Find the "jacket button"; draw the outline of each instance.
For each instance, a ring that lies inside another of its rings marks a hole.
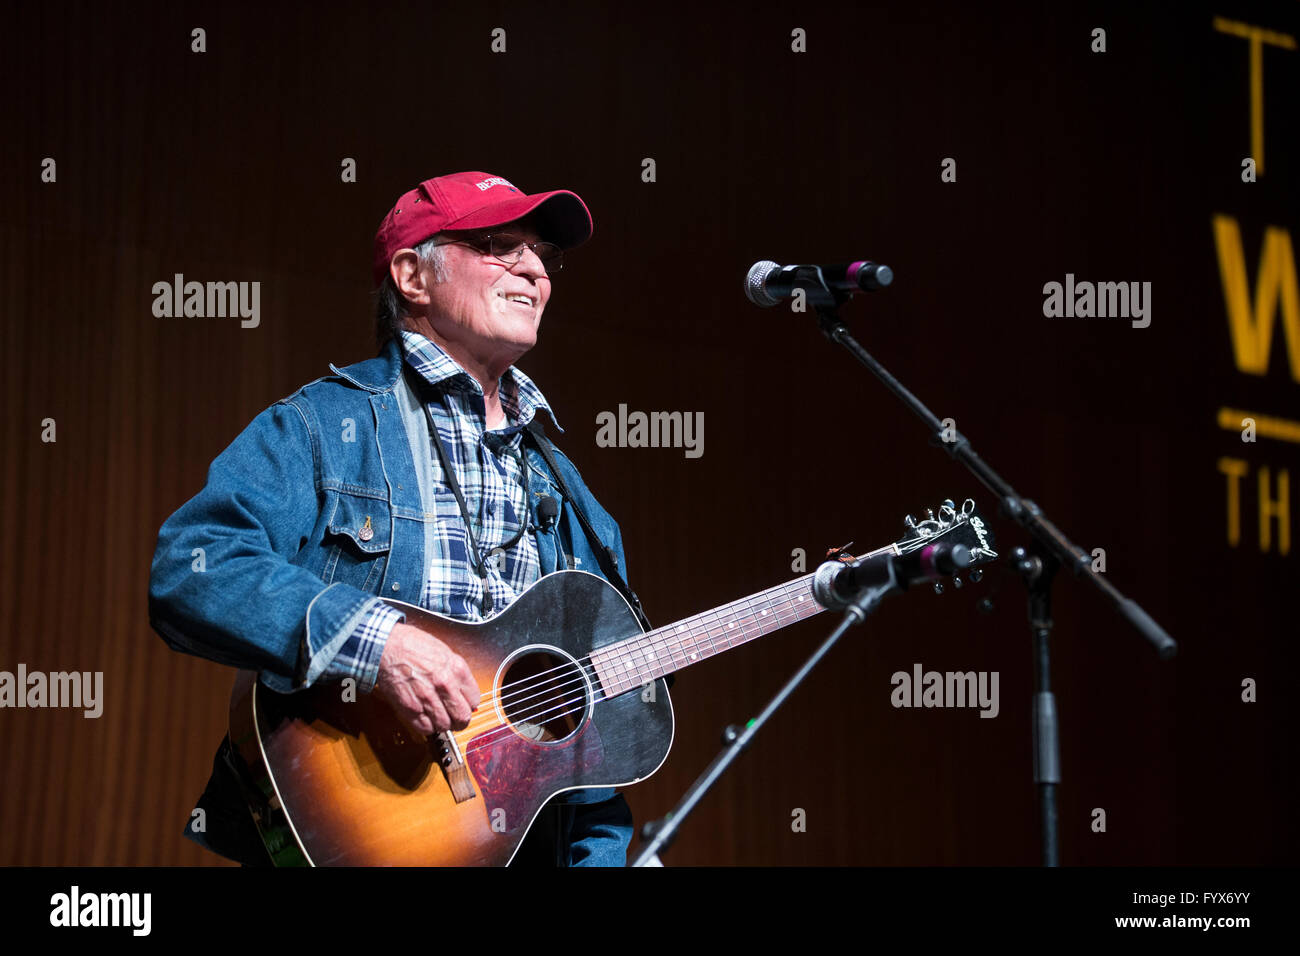
[[[391,590],[395,592],[400,591],[400,584],[396,582],[392,584]]]

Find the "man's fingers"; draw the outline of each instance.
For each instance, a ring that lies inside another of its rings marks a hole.
[[[425,713],[432,722],[435,732],[441,732],[451,728],[452,722],[443,703],[435,694],[424,700]]]
[[[420,713],[410,723],[413,728],[420,733],[426,735],[430,735],[435,732],[432,723],[427,715]]]
[[[468,707],[460,696],[449,692],[443,699],[443,704],[452,726],[456,729],[461,729],[468,724],[470,715]]]
[[[482,701],[482,695],[477,683],[466,664],[458,675],[458,688],[471,710],[476,710]]]
[[[468,694],[462,690],[462,698],[468,707],[470,712],[469,719],[472,719],[473,712],[476,711],[481,702],[478,690],[477,685],[471,685],[472,689]]]
[[[380,685],[385,695],[395,700],[405,715],[406,722],[425,735],[450,729],[464,729],[480,704],[482,696],[473,674],[464,658],[435,637],[418,631],[410,632],[405,630],[393,632],[402,636],[386,650],[381,666]],[[419,640],[410,638],[412,632]]]

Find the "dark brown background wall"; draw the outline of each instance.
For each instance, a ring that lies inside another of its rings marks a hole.
[[[372,353],[368,283],[372,231],[397,194],[432,175],[471,168],[505,176],[528,190],[571,187],[591,206],[597,230],[556,280],[538,348],[519,364],[545,389],[566,431],[562,444],[624,530],[632,581],[656,623],[667,623],[790,577],[793,550],[891,542],[905,513],[971,494],[991,516],[996,505],[874,380],[821,338],[811,317],[749,306],[740,285],[752,261],[813,262],[875,257],[896,269],[895,287],[844,308],[860,340],[1086,548],[1105,547],[1109,576],[1181,641],[1181,657],[1165,664],[1087,589],[1058,582],[1055,675],[1062,724],[1062,860],[1072,864],[1289,862],[1297,848],[1294,725],[1296,552],[1260,551],[1256,469],[1296,471],[1296,445],[1266,438],[1251,446],[1215,424],[1221,406],[1292,418],[1300,413],[1278,314],[1267,376],[1236,370],[1210,223],[1221,212],[1240,222],[1252,290],[1265,228],[1297,229],[1296,50],[1263,47],[1265,174],[1253,185],[1240,181],[1250,144],[1247,42],[1213,29],[1214,15],[1300,37],[1300,5],[1227,2],[1215,7],[1050,2],[1003,9],[912,3],[554,8],[549,4],[275,4],[27,5],[3,14],[0,272],[4,374],[0,670],[103,670],[106,708],[98,721],[60,710],[0,710],[0,864],[208,864],[220,862],[180,837],[225,725],[230,670],[171,652],[148,627],[144,597],[158,525],[203,483],[208,463],[260,409],[314,377]],[[1038,855],[1029,745],[1030,659],[1019,581],[999,570],[972,590],[894,598],[835,650],[692,821],[667,858],[673,864],[1022,864]],[[831,626],[825,616],[683,673],[674,692],[679,732],[665,769],[627,794],[639,820],[663,814],[716,751],[722,726],[753,715]],[[892,708],[890,674],[919,662],[929,669],[999,671],[1001,714]],[[178,273],[202,281],[261,281],[262,321],[154,318],[151,286]],[[705,451],[597,448],[595,416],[618,407],[705,413]],[[1151,281],[1152,324],[1042,317],[1044,282]],[[1247,460],[1240,543],[1228,545],[1222,456]],[[1004,552],[1023,538],[994,518]],[[507,53],[490,52],[490,30],[507,29]],[[792,28],[806,29],[808,53],[790,52]],[[1090,52],[1092,28],[1107,29],[1107,52]],[[207,53],[190,52],[192,28],[206,29]],[[358,182],[339,181],[343,158],[356,159]],[[1242,679],[1258,681],[1258,703],[1242,703]],[[57,183],[40,182],[43,158],[57,160]],[[943,158],[957,160],[957,183],[940,182]],[[1092,808],[1107,810],[1107,832],[1091,832]],[[641,181],[643,158],[657,161],[657,183]],[[57,442],[41,442],[43,419],[56,420]],[[807,833],[791,832],[794,809],[806,810]]]

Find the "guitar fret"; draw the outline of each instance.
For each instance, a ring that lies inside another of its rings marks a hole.
[[[791,623],[800,620],[792,599],[793,595],[786,593],[788,589],[783,586],[780,590],[780,600],[777,611],[778,621],[777,627],[784,627]]]
[[[693,641],[693,653],[691,658],[692,662],[697,662],[701,659],[705,659],[712,656],[712,643],[705,626],[702,631],[698,625],[692,625],[691,630]],[[704,640],[709,640],[709,648],[705,649],[703,645]],[[697,615],[692,621],[700,620],[701,616]]]
[[[682,623],[686,638],[689,642],[689,646],[684,645],[683,650],[687,664],[699,662],[700,656],[700,638],[698,626],[698,615],[687,619]]]
[[[732,639],[736,632],[736,614],[731,614],[727,623],[727,644],[735,649],[736,643]],[[745,630],[742,626],[740,643],[745,644]]]
[[[669,648],[669,657],[675,671],[680,666],[685,666],[688,661],[688,656],[682,644],[682,624],[678,623],[669,629],[673,634]]]
[[[691,619],[687,619],[678,626],[678,645],[682,658],[683,667],[694,662],[695,646],[695,640],[692,627],[690,623]]]
[[[697,647],[699,637],[708,642],[708,646],[707,651],[702,655],[705,657],[710,657],[715,655],[716,651],[713,641],[713,636],[709,625],[706,619],[707,611],[705,614],[696,616],[700,624],[701,630],[697,638]]]
[[[732,629],[728,626],[730,622],[726,619],[724,615],[720,614],[718,608],[711,612],[713,620],[710,625],[711,629],[716,629],[717,636],[723,644],[721,650],[730,650],[734,645],[732,638]]]
[[[656,664],[658,659],[657,648],[654,637],[644,636],[638,640],[638,650],[636,674],[638,686],[643,686],[655,677]]]
[[[721,637],[725,640],[727,645],[725,649],[728,650],[735,646],[731,638],[731,629],[728,622],[723,620],[716,610],[712,612]]]
[[[765,597],[764,593],[760,593],[749,598],[746,602],[750,618],[753,624],[754,632],[750,637],[751,640],[765,635],[765,617],[762,607]]]
[[[757,598],[761,598],[765,596],[761,592],[759,595],[753,596],[745,602],[749,613],[749,617],[756,633],[752,634],[746,633],[746,640],[752,640],[758,637],[764,636],[763,618],[759,611]]]
[[[806,574],[788,582],[648,632],[592,654],[593,665],[597,667],[608,696],[616,696],[663,676],[812,616],[824,610],[813,598],[811,587],[815,574]]]
[[[750,640],[749,625],[750,627],[749,609],[749,605],[745,603],[744,608],[745,613],[737,613],[736,617],[740,620],[740,643],[743,644]]]
[[[675,665],[685,666],[688,661],[688,655],[683,647],[680,632],[674,636],[673,643],[676,650],[670,650],[670,658]],[[681,624],[672,626],[672,631],[680,631]]]
[[[656,663],[658,658],[654,639],[647,634],[638,640],[638,663],[637,667],[638,677],[637,686],[643,686],[655,678]]]
[[[677,669],[678,656],[674,649],[673,634],[681,628],[680,622],[649,633],[641,639],[653,647],[652,660],[648,663],[645,684]],[[665,655],[668,659],[665,666]]]
[[[764,616],[777,614],[776,610],[773,606],[769,590],[762,593],[764,601],[768,606],[762,613]],[[765,635],[777,629],[781,626],[777,617],[773,616],[768,618],[769,627],[765,627],[761,632]]]
[[[790,610],[795,621],[801,621],[807,616],[804,614],[808,601],[806,597],[796,591],[789,595]]]
[[[735,626],[734,616],[725,617],[716,611],[714,613],[720,630],[727,642],[727,648],[730,649],[736,645],[733,639]]]

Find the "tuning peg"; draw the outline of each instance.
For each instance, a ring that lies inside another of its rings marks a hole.
[[[928,508],[927,507],[926,512],[927,520],[934,520],[934,513],[932,509]]]
[[[955,511],[955,502],[951,499],[946,499],[942,502],[941,509],[945,509],[951,511]]]
[[[915,518],[909,514],[905,516],[903,523],[907,529],[914,531],[918,531]]]
[[[969,575],[970,580],[974,583],[978,583],[983,577],[983,570],[978,568],[971,571]]]
[[[959,589],[964,585],[961,578],[955,575],[954,575],[952,580],[954,588]]]
[[[933,584],[934,593],[938,594],[942,594],[944,590],[943,582],[937,581]]]

